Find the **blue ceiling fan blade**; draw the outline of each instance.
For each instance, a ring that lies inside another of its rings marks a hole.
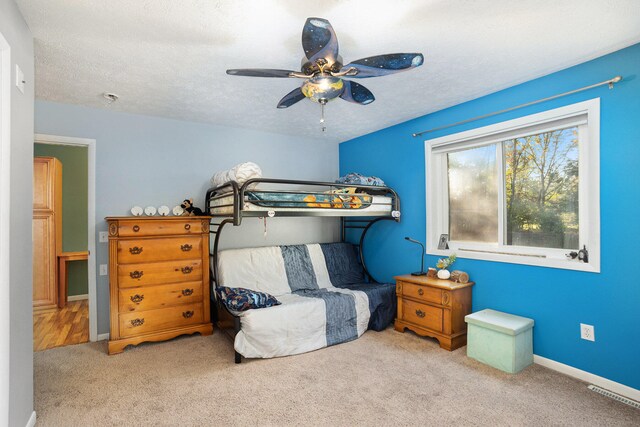
[[[305,96],[302,92],[300,86],[283,97],[278,103],[277,108],[281,109],[283,108],[287,108],[305,98]]]
[[[320,58],[325,58],[331,63],[335,62],[338,58],[338,54],[339,50],[337,37],[331,25],[328,20],[320,18],[308,18],[303,28],[302,37],[302,43],[305,55],[309,61],[313,63]]]
[[[375,100],[374,95],[367,88],[360,84],[346,80],[343,80],[344,84],[344,91],[339,97],[346,101],[363,105],[369,104]]]
[[[229,69],[225,72],[230,75],[244,76],[255,77],[266,77],[283,78],[294,77],[290,75],[295,72],[291,70],[271,69]]]
[[[422,65],[424,61],[423,55],[419,53],[395,53],[375,56],[359,59],[343,66],[341,72],[353,67],[359,70],[357,74],[347,76],[350,78],[365,78],[382,76],[412,69]]]

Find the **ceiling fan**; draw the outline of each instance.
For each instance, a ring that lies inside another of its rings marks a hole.
[[[337,37],[329,21],[321,18],[308,18],[302,30],[302,44],[305,54],[302,60],[301,71],[274,69],[230,69],[225,72],[230,75],[257,77],[292,78],[304,79],[303,84],[286,95],[279,101],[277,108],[287,108],[306,98],[321,104],[322,108],[321,123],[324,123],[324,104],[338,97],[346,101],[364,105],[369,104],[375,100],[374,96],[366,87],[346,78],[365,78],[381,76],[408,70],[422,65],[424,58],[421,53],[394,53],[363,58],[344,65],[339,50]]]

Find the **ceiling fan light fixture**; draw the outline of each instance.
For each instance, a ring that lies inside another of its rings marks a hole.
[[[338,97],[344,92],[344,83],[342,79],[325,74],[320,74],[309,79],[302,84],[301,90],[305,97],[315,102],[321,103],[325,103]]]

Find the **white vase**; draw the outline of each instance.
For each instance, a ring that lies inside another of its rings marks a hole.
[[[437,272],[438,279],[439,278],[445,280],[449,279],[451,274],[448,270],[444,269],[442,269]]]

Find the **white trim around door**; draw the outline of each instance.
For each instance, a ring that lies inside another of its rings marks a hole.
[[[10,46],[4,37],[0,32],[0,419],[6,422],[9,418],[9,400],[10,388],[9,384],[10,364],[10,227],[10,136],[11,104],[10,100],[11,84],[11,55]]]
[[[88,284],[90,341],[97,341],[98,337],[97,330],[97,307],[96,262],[96,248],[95,235],[96,231],[95,210],[96,199],[95,195],[96,177],[96,141],[92,139],[58,136],[42,134],[35,134],[34,141],[36,143],[58,145],[84,146],[88,147],[88,248],[89,252],[88,265]]]

